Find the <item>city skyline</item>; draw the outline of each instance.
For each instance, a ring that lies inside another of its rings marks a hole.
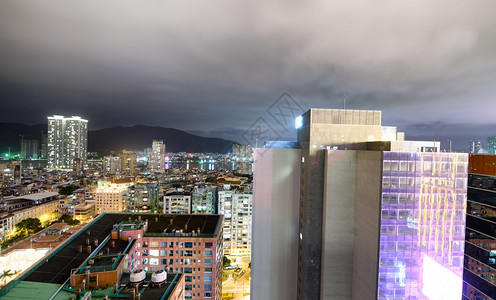
[[[77,0],[72,7],[56,2],[36,2],[3,1],[0,5],[0,58],[0,96],[4,105],[0,117],[4,122],[41,123],[48,114],[82,115],[90,121],[90,130],[119,125],[154,125],[181,129],[202,135],[237,140],[269,107],[285,90],[303,107],[342,108],[346,96],[346,108],[383,110],[384,125],[395,124],[411,138],[425,139],[430,138],[460,140],[458,150],[464,150],[469,136],[478,139],[496,134],[496,127],[490,109],[496,89],[492,84],[495,73],[495,34],[492,29],[496,15],[495,3],[483,0],[476,3],[455,2],[369,3],[365,2],[339,3],[319,1],[303,4],[288,2],[234,4],[225,1],[209,4],[108,2],[104,4]]]

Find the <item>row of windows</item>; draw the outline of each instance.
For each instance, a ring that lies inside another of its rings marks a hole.
[[[194,288],[201,288],[201,285],[197,284],[199,285],[192,284],[194,285],[188,284],[185,285],[185,290],[187,290],[188,291],[193,289]],[[210,291],[212,290],[212,286],[211,284],[208,284],[204,285],[204,290],[206,291]]]
[[[165,248],[169,247],[170,248],[174,247],[174,242],[152,242],[144,241],[143,243],[143,247],[149,247],[158,248],[160,244],[160,248]],[[186,248],[191,248],[196,245],[201,246],[201,242],[175,242],[175,246],[185,247]],[[205,248],[211,248],[213,247],[213,243],[211,242],[205,242],[204,244]],[[138,234],[138,238],[140,237]]]
[[[193,299],[191,298],[195,296],[195,293],[185,293],[185,299]],[[210,293],[204,293],[204,299],[210,299],[212,298],[212,294]],[[200,297],[201,297],[201,293],[197,293],[197,296]]]
[[[167,254],[167,250],[150,249],[150,250],[145,249],[141,252],[143,256],[149,256],[147,255],[158,257],[158,256],[173,256],[174,254],[174,250],[169,250],[169,251],[168,255]],[[189,257],[192,256],[197,253],[197,251],[195,250],[175,250],[176,254],[183,256]],[[203,254],[207,257],[211,257],[213,253],[211,250],[205,250]],[[198,250],[198,255],[199,254],[201,254],[201,250]]]

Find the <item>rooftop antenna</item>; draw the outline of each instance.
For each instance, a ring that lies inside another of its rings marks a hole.
[[[344,93],[343,100],[343,110],[345,110],[346,97],[346,93]]]

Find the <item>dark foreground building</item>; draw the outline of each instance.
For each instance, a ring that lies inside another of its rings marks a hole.
[[[484,300],[489,300],[496,299],[496,185],[496,155],[469,155],[469,166],[467,204],[466,234],[464,268],[464,278],[463,299]]]

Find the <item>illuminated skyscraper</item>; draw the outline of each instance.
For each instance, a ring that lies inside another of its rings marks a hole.
[[[77,116],[67,117],[55,115],[48,118],[48,142],[47,146],[48,158],[48,166],[51,168],[74,168],[76,163],[83,165],[86,165],[87,153],[87,141],[88,121]]]
[[[149,155],[149,160],[148,165],[149,169],[153,172],[163,173],[165,170],[165,144],[160,140],[154,140],[152,144],[152,150],[150,154]]]

